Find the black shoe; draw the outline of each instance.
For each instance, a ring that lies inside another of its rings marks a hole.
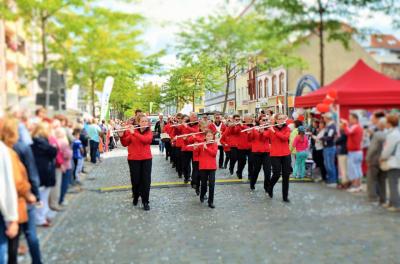
[[[196,191],[196,195],[199,196],[200,192],[197,188]]]
[[[143,204],[143,208],[145,211],[149,211],[150,209],[150,208],[149,204]]]
[[[204,201],[204,197],[201,197],[200,195],[200,202],[203,203]]]
[[[230,174],[232,177],[233,173],[233,169],[229,169]]]
[[[136,206],[137,206],[138,202],[138,198],[134,198],[133,201],[133,205]]]
[[[186,179],[184,181],[185,185],[186,184],[190,181]]]
[[[287,197],[286,199],[283,199],[283,202],[290,203],[290,201]]]
[[[242,179],[242,175],[239,175],[237,172],[236,175],[238,178],[238,179]]]
[[[270,198],[273,198],[273,189],[272,188],[268,188],[267,192]]]
[[[255,186],[254,185],[250,185],[250,188],[251,190],[255,190]]]
[[[215,205],[211,203],[207,205],[209,206],[209,207],[213,209],[215,208]]]

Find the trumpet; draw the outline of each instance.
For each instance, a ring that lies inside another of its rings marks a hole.
[[[201,134],[202,134],[206,132],[196,132],[194,133],[184,134],[176,136],[176,138],[186,137],[189,136]]]
[[[112,131],[115,133],[123,132],[131,129],[132,126],[128,126],[117,130]],[[147,125],[149,126],[145,126],[141,127],[139,126],[132,128],[134,129],[147,128],[152,126]]]
[[[196,143],[187,145],[187,147],[204,146],[202,145],[205,145],[215,143],[215,142],[216,141],[212,140],[208,142],[206,142]]]
[[[177,127],[185,124],[183,123],[179,123],[181,124],[174,124],[170,126],[172,127]],[[198,123],[198,121],[195,121],[186,123],[187,124],[191,124]]]
[[[256,130],[263,129],[267,128],[281,125],[286,124],[286,120],[285,122],[279,123],[273,125],[269,124],[260,126],[257,126],[249,128],[242,130],[241,131],[241,132],[245,132],[249,131],[253,129],[258,129]]]

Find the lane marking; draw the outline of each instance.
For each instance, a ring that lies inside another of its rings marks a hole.
[[[156,189],[160,188],[179,187],[191,187],[190,183],[185,184],[182,180],[178,182],[154,182],[151,184],[151,188],[155,188]],[[102,187],[96,190],[102,192],[125,191],[131,189],[131,185],[123,185],[119,186]],[[244,179],[218,179],[217,181],[216,179],[216,184],[220,185],[229,184],[248,184],[249,182],[248,180]],[[309,178],[300,179],[296,179],[292,178],[288,181],[293,182],[313,182],[313,180]],[[258,181],[258,183],[262,183],[265,181]]]

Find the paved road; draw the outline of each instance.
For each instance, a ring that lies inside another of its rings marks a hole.
[[[213,210],[199,203],[198,198],[190,188],[164,188],[151,190],[151,211],[147,212],[131,205],[131,194],[127,191],[99,193],[97,188],[129,184],[128,168],[126,162],[126,150],[120,149],[109,154],[103,163],[93,169],[89,177],[94,179],[85,182],[86,191],[71,196],[68,210],[59,215],[53,228],[39,231],[42,244],[43,256],[46,263],[303,263],[400,263],[400,214],[390,213],[364,201],[364,197],[326,188],[321,185],[312,183],[292,183],[290,187],[291,204],[284,204],[281,200],[281,189],[278,183],[272,200],[267,197],[259,184],[255,192],[249,192],[249,185],[217,185],[216,190],[215,203],[217,208]],[[162,156],[155,154],[153,161],[153,181],[176,181],[177,176]],[[228,173],[219,171],[216,178],[228,178]]]

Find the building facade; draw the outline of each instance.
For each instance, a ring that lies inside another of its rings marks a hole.
[[[221,87],[219,91],[215,92],[206,91],[205,93],[204,106],[204,112],[218,111],[222,112],[225,100],[225,94],[226,96],[225,90],[225,86]],[[233,78],[229,80],[229,87],[228,92],[226,109],[225,113],[230,114],[234,114],[236,110],[236,78]]]

